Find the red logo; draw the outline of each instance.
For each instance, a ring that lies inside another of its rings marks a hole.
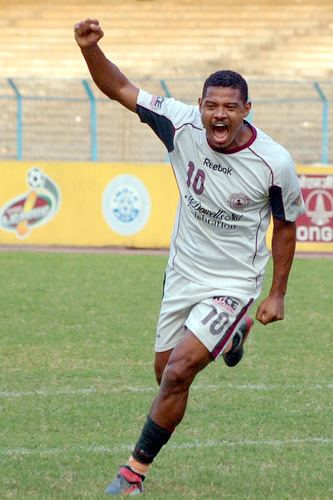
[[[299,177],[305,204],[305,213],[300,216],[297,220],[297,241],[302,242],[333,242],[333,177],[330,175],[303,175]]]

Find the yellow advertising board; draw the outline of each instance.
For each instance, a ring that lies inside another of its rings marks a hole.
[[[0,165],[0,244],[78,246],[120,246],[140,248],[168,248],[178,200],[178,190],[170,164],[86,163],[2,161]],[[297,251],[312,252],[333,252],[333,167],[299,166],[297,168],[307,212],[297,220]],[[271,227],[267,238],[270,243]]]
[[[0,162],[0,244],[99,246],[121,246],[143,248],[166,248],[169,244],[179,193],[169,164],[131,164],[32,162]]]

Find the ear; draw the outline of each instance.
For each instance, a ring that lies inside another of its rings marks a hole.
[[[247,117],[251,110],[252,105],[250,101],[249,101],[245,104],[244,109],[244,117]]]
[[[202,106],[203,101],[201,97],[198,98],[199,111],[201,112]]]

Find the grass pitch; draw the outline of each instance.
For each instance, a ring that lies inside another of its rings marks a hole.
[[[157,390],[153,373],[153,346],[155,325],[158,315],[166,257],[43,253],[3,252],[0,256],[1,273],[0,352],[1,356],[0,375],[0,498],[104,498],[103,490],[120,464],[126,460],[140,432],[153,397]],[[332,447],[331,422],[332,381],[331,358],[333,260],[296,260],[293,268],[286,303],[286,317],[284,321],[264,327],[256,322],[247,343],[245,358],[237,368],[229,369],[220,361],[210,366],[198,376],[192,389],[186,416],[169,443],[158,456],[145,483],[146,498],[159,499],[199,498],[206,499],[233,498],[324,499],[333,497],[332,477],[329,459]],[[268,289],[271,272],[269,268],[266,283]]]

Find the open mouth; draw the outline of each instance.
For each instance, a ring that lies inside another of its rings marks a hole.
[[[229,127],[227,124],[223,123],[217,123],[213,124],[212,129],[215,141],[219,143],[219,144],[223,144],[226,140],[228,136],[229,132]]]

